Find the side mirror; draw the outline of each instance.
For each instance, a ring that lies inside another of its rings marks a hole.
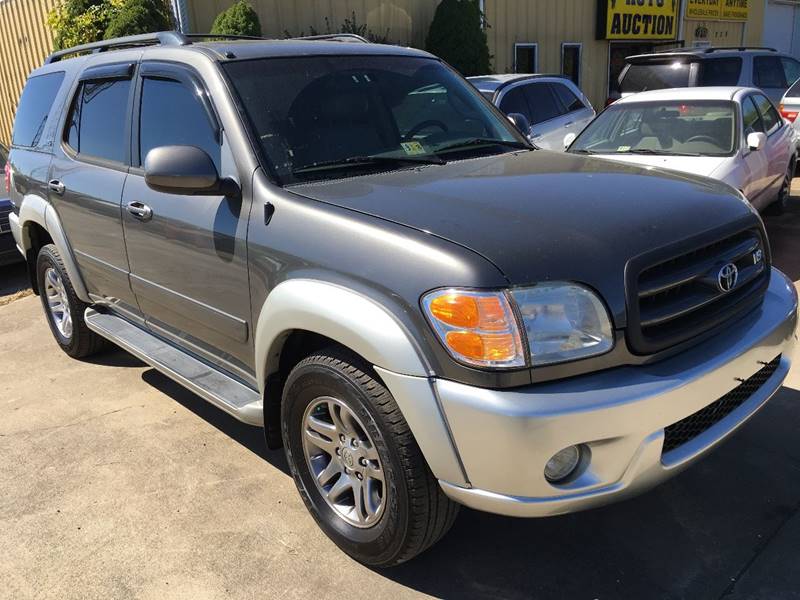
[[[564,147],[565,150],[569,148],[569,146],[573,143],[577,136],[575,133],[570,133],[566,134],[563,141]]]
[[[762,150],[766,144],[767,137],[764,133],[760,132],[755,132],[748,134],[746,139],[748,147],[752,150],[757,151]]]
[[[529,120],[523,114],[519,113],[510,113],[506,116],[511,122],[522,134],[528,138],[530,134],[531,126]]]
[[[201,149],[193,146],[161,146],[149,151],[144,161],[145,183],[153,190],[166,193],[182,195],[215,195],[238,196],[240,189],[237,183],[230,179],[221,179],[213,162],[209,155]]]

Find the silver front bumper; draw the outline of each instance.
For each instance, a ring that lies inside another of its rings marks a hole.
[[[791,281],[775,269],[762,306],[755,312],[729,326],[729,330],[679,355],[648,366],[623,367],[549,383],[501,391],[482,389],[444,380],[435,380],[434,385],[468,483],[452,482],[440,477],[441,488],[454,500],[480,510],[507,515],[533,517],[572,512],[608,503],[646,490],[682,470],[727,437],[759,409],[779,389],[790,367],[796,336],[797,296]],[[692,415],[732,390],[780,355],[780,363],[769,379],[732,412],[696,437],[667,453],[662,453],[665,427]],[[544,465],[554,453],[576,443],[589,450],[577,476],[565,484],[553,485],[544,478]]]

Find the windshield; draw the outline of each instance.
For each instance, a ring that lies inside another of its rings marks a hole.
[[[658,101],[658,103],[626,104],[613,104],[602,113],[583,131],[570,148],[570,152],[613,154],[634,154],[693,155],[723,156],[731,154],[734,150],[735,132],[734,106],[732,102],[699,101],[687,102]]]
[[[282,183],[286,184],[324,178],[339,178],[379,170],[418,167],[420,163],[440,163],[453,159],[530,147],[521,135],[483,99],[475,88],[437,60],[404,56],[316,56],[312,57],[271,58],[228,63],[224,67],[240,97],[255,134],[270,165]]]
[[[624,94],[629,93],[636,93],[649,90],[683,87],[688,87],[690,63],[672,62],[670,63],[653,63],[631,64],[620,83],[620,92]]]

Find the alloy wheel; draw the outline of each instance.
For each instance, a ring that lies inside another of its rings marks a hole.
[[[59,333],[67,340],[71,338],[73,331],[72,319],[65,288],[62,279],[57,271],[53,267],[48,267],[44,274],[45,294],[49,311],[54,324]]]
[[[387,502],[387,491],[383,468],[375,445],[361,422],[351,409],[338,399],[327,396],[314,398],[306,409],[303,419],[303,448],[307,464],[319,492],[328,505],[343,519],[351,525],[361,528],[371,527],[379,521]]]

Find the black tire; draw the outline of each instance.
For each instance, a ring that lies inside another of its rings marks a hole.
[[[290,373],[284,389],[281,419],[283,441],[288,462],[297,487],[309,511],[322,529],[340,548],[359,562],[372,567],[390,567],[411,559],[437,542],[451,527],[458,513],[459,506],[444,495],[429,468],[413,436],[394,399],[368,366],[357,357],[337,348],[331,348],[303,359]],[[378,521],[367,529],[353,526],[335,511],[322,496],[309,468],[303,448],[304,414],[310,403],[323,396],[334,397],[349,408],[363,425],[378,452],[386,481],[388,499]]]
[[[74,289],[59,252],[53,244],[48,244],[41,248],[37,258],[36,272],[42,305],[53,336],[63,351],[73,358],[83,358],[96,353],[107,347],[106,340],[89,329],[86,325],[84,319],[84,312],[88,306],[76,296]],[[70,334],[66,335],[59,330],[48,303],[47,286],[45,280],[45,273],[51,268],[56,272],[60,280],[65,302],[69,309],[72,325]]]

